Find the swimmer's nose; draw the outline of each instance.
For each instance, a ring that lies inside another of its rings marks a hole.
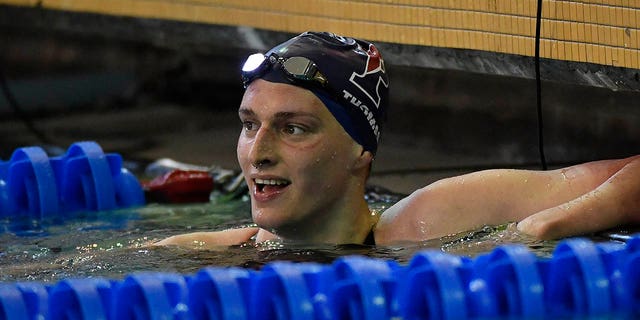
[[[277,153],[274,134],[269,128],[261,127],[256,134],[249,155],[251,163],[254,168],[261,169],[274,165],[277,161]]]
[[[262,169],[272,163],[271,162],[271,161],[267,159],[263,159],[252,163],[252,166],[257,169]]]

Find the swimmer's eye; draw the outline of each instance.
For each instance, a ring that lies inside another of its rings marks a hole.
[[[289,124],[291,125],[286,125],[283,131],[287,134],[290,135],[297,135],[304,134],[307,130],[304,128],[300,126],[296,125],[293,125]]]
[[[247,131],[251,131],[255,129],[256,129],[256,124],[254,122],[250,121],[243,121],[242,123],[243,129]]]

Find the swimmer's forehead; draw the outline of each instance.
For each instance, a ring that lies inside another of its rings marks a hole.
[[[275,118],[287,118],[305,116],[310,117],[319,118],[318,114],[316,113],[304,110],[294,110],[290,111],[279,111],[274,113],[273,116]],[[248,107],[240,107],[238,111],[239,116],[244,117],[257,117],[258,115],[252,108]]]
[[[281,117],[299,115],[317,116],[324,114],[329,115],[323,103],[312,93],[308,90],[292,85],[276,83],[272,83],[259,79],[248,87],[238,110],[239,115],[252,116],[265,112],[277,114]]]

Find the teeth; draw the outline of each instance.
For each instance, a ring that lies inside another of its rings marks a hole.
[[[273,185],[285,185],[289,183],[289,182],[285,180],[267,179],[260,179],[256,178],[255,181],[256,184]]]

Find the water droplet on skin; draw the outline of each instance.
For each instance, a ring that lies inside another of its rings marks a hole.
[[[427,233],[426,222],[422,220],[421,220],[417,223],[419,223],[420,233],[424,235],[425,234]]]

